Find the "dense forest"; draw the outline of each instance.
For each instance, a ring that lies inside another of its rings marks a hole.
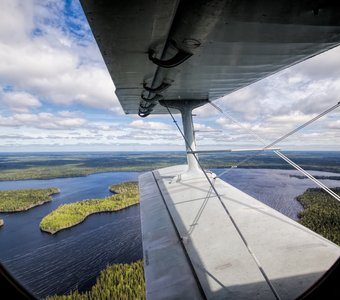
[[[296,199],[303,205],[304,209],[299,215],[300,223],[323,236],[328,239],[332,241],[340,246],[340,203],[326,192],[319,188],[309,188],[301,195]],[[339,195],[340,195],[340,187],[331,189]]]
[[[12,154],[6,153],[0,154],[0,180],[44,179],[63,177],[85,176],[94,173],[116,171],[148,171],[169,166],[186,163],[186,156],[185,152],[106,152],[78,153],[18,153]],[[272,153],[266,152],[250,152],[248,153],[235,152],[231,153],[217,153],[203,154],[199,155],[202,164],[204,168],[228,168],[238,164],[251,156],[251,158],[238,167],[245,168],[291,169],[291,166]],[[336,172],[340,174],[340,152],[323,151],[315,152],[284,151],[284,154],[305,169],[312,170]]]
[[[143,266],[143,261],[140,260],[130,264],[115,264],[110,266],[103,270],[97,279],[96,283],[91,290],[81,293],[77,291],[72,292],[68,295],[56,296],[58,295],[46,297],[46,300],[79,300],[110,299],[129,300],[136,299],[141,300],[146,299],[145,294],[145,286]]]
[[[40,229],[53,234],[59,231],[76,225],[85,220],[87,216],[95,213],[116,211],[136,204],[139,202],[138,190],[138,186],[137,182],[127,182],[111,186],[109,189],[117,194],[101,199],[91,199],[62,205],[43,218],[40,224]]]
[[[52,200],[51,195],[59,193],[59,189],[55,188],[42,188],[38,189],[31,189],[9,190],[4,190],[0,191],[0,212],[16,212],[26,210],[50,201]]]

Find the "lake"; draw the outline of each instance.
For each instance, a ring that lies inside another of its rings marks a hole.
[[[53,294],[62,294],[76,288],[82,290],[89,289],[102,269],[113,263],[128,263],[142,258],[142,247],[139,210],[138,205],[113,213],[103,213],[90,216],[80,225],[53,235],[41,232],[39,228],[39,224],[42,218],[63,203],[69,203],[85,199],[100,198],[110,195],[108,188],[111,184],[138,179],[139,172],[112,172],[94,174],[84,177],[66,178],[46,180],[0,181],[0,190],[28,188],[56,187],[60,189],[61,193],[53,197],[53,201],[25,212],[15,213],[0,213],[0,218],[5,219],[5,225],[0,230],[0,260],[13,274],[21,282],[36,295],[41,298]],[[298,175],[298,171],[263,169],[233,169],[221,178],[295,220],[302,207],[294,198],[310,187],[315,187],[314,183],[309,180],[290,177],[290,175]],[[340,186],[340,181],[332,180],[322,180],[329,187]],[[339,175],[332,173],[311,171],[313,175],[332,176]],[[224,170],[212,170],[218,175]]]

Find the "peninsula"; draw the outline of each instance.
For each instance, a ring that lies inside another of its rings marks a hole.
[[[40,224],[40,230],[53,234],[61,230],[72,227],[84,221],[89,215],[97,213],[117,211],[136,204],[139,202],[138,190],[138,186],[137,182],[127,182],[110,186],[110,191],[116,194],[102,199],[91,199],[62,205],[43,218]]]
[[[51,187],[53,188],[26,189],[14,190],[6,190],[0,191],[0,212],[17,212],[24,211],[43,204],[52,200],[51,196],[60,192],[58,188]]]

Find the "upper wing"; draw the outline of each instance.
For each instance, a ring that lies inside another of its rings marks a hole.
[[[334,47],[340,43],[340,1],[292,1],[288,0],[274,1],[255,0],[251,1],[245,0],[232,1],[228,0],[186,0],[179,1],[133,0],[115,1],[107,0],[97,1],[81,0],[85,12],[106,64],[116,87],[116,94],[126,114],[137,114],[142,103],[141,95],[150,100],[158,93],[164,100],[179,99],[216,99],[308,58]],[[172,59],[180,65],[166,68],[153,63],[167,62]],[[153,113],[163,113],[164,109],[159,105],[153,108]],[[145,86],[156,90],[150,93],[145,90]],[[157,92],[158,87],[167,89]]]

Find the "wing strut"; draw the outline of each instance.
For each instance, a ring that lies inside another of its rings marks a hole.
[[[209,102],[207,100],[163,100],[158,103],[166,107],[172,117],[171,111],[170,113],[169,107],[178,109],[181,113],[183,125],[184,133],[180,131],[185,141],[187,153],[188,169],[187,173],[190,174],[200,172],[200,166],[198,160],[198,158],[195,153],[196,149],[196,143],[194,133],[193,123],[192,118],[192,110]]]
[[[195,148],[195,142],[193,134],[193,131],[190,133],[186,131],[191,127],[193,129],[192,122],[192,116],[191,112],[193,108],[200,106],[206,103],[206,100],[192,100],[186,101],[180,100],[182,101],[178,101],[179,106],[174,105],[174,101],[170,101],[171,106],[181,110],[183,122],[184,133],[183,133],[168,106],[169,101],[160,101],[160,104],[166,107],[166,108],[177,128],[181,134],[186,144],[186,148],[191,151],[187,155],[187,156],[191,155],[190,158],[196,160],[196,166],[200,168],[208,182],[211,188],[215,194],[229,218],[234,227],[249,253],[255,262],[264,279],[266,281],[274,296],[277,300],[281,299],[278,293],[265,272],[260,263],[260,262],[253,251],[250,247],[245,237],[242,233],[239,227],[217,191],[214,184],[207,174],[204,170],[195,153],[193,152]],[[186,115],[184,118],[183,116],[183,111]],[[191,122],[191,126],[188,126],[189,122]],[[194,144],[194,149],[190,146]],[[202,104],[199,104],[198,101],[201,101]],[[187,117],[188,112],[191,113]],[[188,164],[189,162],[189,156],[188,158]],[[185,106],[185,102],[187,102]]]

